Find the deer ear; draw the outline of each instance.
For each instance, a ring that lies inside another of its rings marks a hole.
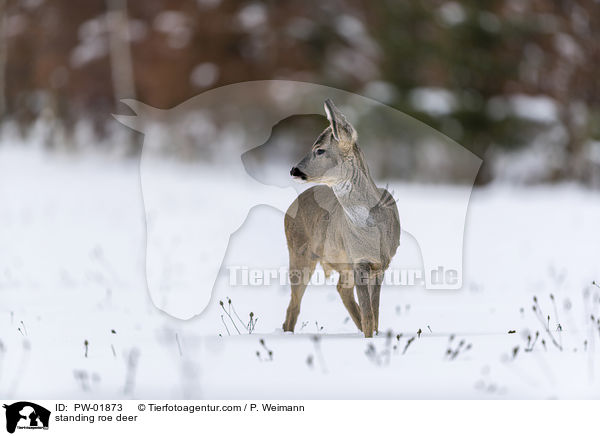
[[[324,103],[324,108],[331,127],[334,138],[339,141],[338,123],[336,119],[335,112],[339,112],[333,103],[331,99],[327,99]]]
[[[325,111],[331,127],[333,136],[342,148],[349,149],[356,140],[357,136],[355,129],[346,119],[342,113],[333,103],[332,99],[326,99],[324,105]]]

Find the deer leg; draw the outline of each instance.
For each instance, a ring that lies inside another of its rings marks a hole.
[[[370,297],[371,299],[371,306],[373,314],[374,329],[376,335],[379,331],[378,328],[379,310],[380,294],[382,281],[384,276],[382,272],[378,272],[375,276],[375,280],[373,281],[371,290],[372,290]]]
[[[373,337],[373,313],[371,305],[371,301],[369,291],[369,277],[370,267],[366,264],[360,264],[354,269],[355,279],[355,284],[357,291],[358,298],[361,315],[361,320],[362,330],[366,338]]]
[[[341,275],[337,285],[338,294],[339,293],[343,303],[347,310],[353,322],[354,322],[358,329],[362,331],[361,318],[359,307],[356,302],[354,296],[354,285],[348,286],[348,284],[342,281]]]
[[[291,298],[287,309],[286,318],[283,326],[283,330],[293,332],[295,327],[300,310],[301,301],[309,281],[316,265],[316,262],[312,261],[305,261],[301,260],[300,262],[291,261],[290,264],[289,276],[291,285]]]

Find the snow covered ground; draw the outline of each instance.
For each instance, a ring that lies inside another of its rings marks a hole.
[[[144,272],[145,228],[138,162],[95,157],[74,158],[0,146],[0,398],[104,399],[115,398],[385,398],[600,398],[600,289],[591,283],[600,279],[600,195],[572,185],[529,187],[494,186],[474,191],[465,228],[463,289],[458,291],[427,291],[414,286],[385,286],[382,291],[379,337],[363,339],[348,319],[334,286],[309,286],[303,301],[296,335],[281,333],[290,291],[276,281],[268,286],[230,286],[229,266],[286,267],[287,261],[282,212],[267,206],[256,207],[232,238],[208,310],[188,321],[175,319],[156,308],[147,292]],[[434,201],[450,198],[453,188],[392,184],[402,209],[426,195]],[[418,251],[409,238],[405,238],[391,268],[417,267]],[[232,311],[232,317],[243,334],[239,335],[218,302],[229,298],[244,324],[252,311],[257,321],[254,333],[248,334]],[[527,352],[529,335],[536,344]]]

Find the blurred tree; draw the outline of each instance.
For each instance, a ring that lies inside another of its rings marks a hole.
[[[5,93],[6,83],[5,76],[7,43],[5,10],[6,12],[6,0],[0,0],[0,121],[4,117],[6,109],[6,98]]]
[[[587,120],[590,113],[597,113],[599,104],[597,79],[600,73],[599,51],[600,47],[600,5],[592,0],[552,2],[548,1],[521,2],[500,0],[490,0],[484,3],[472,0],[459,2],[378,2],[373,5],[378,40],[385,54],[382,64],[382,78],[395,85],[399,91],[393,105],[436,127],[482,157],[490,145],[513,148],[532,142],[533,137],[550,126],[539,121],[534,113],[523,115],[510,110],[510,96],[522,94],[550,97],[556,101],[558,120],[567,130],[564,160],[550,177],[588,179],[590,168],[585,169],[584,145],[589,136],[598,137],[598,132],[593,132],[593,123]],[[414,88],[433,87],[446,91],[447,104],[429,108],[415,97]],[[482,180],[487,180],[489,175],[484,171]],[[522,107],[520,113],[531,108]]]

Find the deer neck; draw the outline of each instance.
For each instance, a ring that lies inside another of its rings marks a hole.
[[[333,191],[342,207],[348,220],[353,224],[360,227],[366,227],[370,224],[368,221],[371,209],[378,203],[380,195],[378,189],[370,176],[359,170],[355,170],[351,177],[332,186]]]

